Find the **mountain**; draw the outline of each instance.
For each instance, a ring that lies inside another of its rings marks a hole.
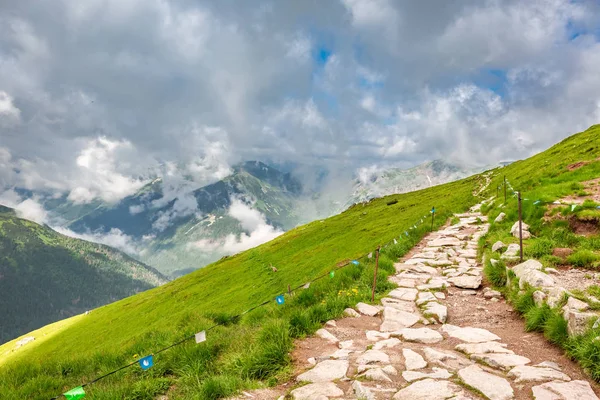
[[[491,168],[490,166],[485,167],[465,166],[441,160],[435,160],[408,169],[392,168],[378,171],[355,181],[352,194],[345,205],[367,201],[373,198],[398,193],[405,193],[441,184],[458,180],[481,172]]]
[[[0,342],[5,342],[31,330],[61,319],[78,314],[165,283],[167,279],[153,269],[120,252],[106,246],[67,237],[47,227],[17,217],[12,209],[0,205]]]
[[[33,398],[50,398],[127,364],[134,365],[86,388],[97,398],[156,398],[165,394],[171,399],[213,399],[231,397],[248,387],[264,387],[288,376],[293,339],[312,334],[328,320],[341,315],[346,307],[370,299],[375,262],[366,255],[383,244],[376,283],[376,295],[383,296],[393,287],[387,280],[387,274],[395,272],[394,261],[407,252],[429,231],[429,224],[423,224],[412,230],[408,229],[436,206],[435,227],[443,226],[453,213],[464,211],[481,200],[473,194],[486,187],[486,182],[498,183],[503,175],[527,195],[549,183],[559,190],[548,194],[544,201],[549,204],[557,196],[569,196],[581,191],[579,181],[600,170],[600,162],[597,158],[600,141],[600,124],[580,133],[533,157],[487,173],[409,193],[393,195],[356,205],[338,215],[295,228],[267,243],[219,261],[159,287],[100,308],[84,318],[71,318],[29,333],[36,342],[16,348],[16,340],[0,346],[0,397],[8,399]],[[199,344],[190,340],[161,353],[157,350],[206,329],[207,342]],[[148,372],[142,372],[135,363],[136,357],[154,353],[154,368]],[[319,276],[325,277],[290,296],[287,291]],[[359,260],[358,266],[352,263],[330,275],[336,266],[355,259]],[[485,197],[495,195],[496,186],[492,183],[483,193]],[[284,304],[276,304],[273,297],[286,293]],[[268,305],[238,316],[243,312],[264,302]],[[580,168],[574,170],[573,165],[580,162]],[[512,220],[516,212],[512,205]]]
[[[178,276],[201,267],[231,252],[220,244],[225,238],[234,243],[243,235],[252,235],[251,231],[229,212],[233,202],[238,199],[252,209],[259,211],[265,217],[265,224],[278,231],[284,231],[292,228],[300,222],[306,222],[295,210],[301,201],[302,185],[290,174],[281,172],[260,162],[251,161],[235,166],[231,175],[213,184],[192,190],[178,189],[176,194],[159,178],[155,179],[135,194],[125,198],[117,204],[98,202],[84,206],[72,204],[65,198],[61,200],[48,199],[44,204],[53,214],[64,218],[66,227],[76,233],[82,234],[93,232],[100,235],[107,234],[116,229],[132,238],[138,244],[139,252],[132,255],[149,264],[166,275]],[[193,245],[199,242],[206,244],[200,247]]]

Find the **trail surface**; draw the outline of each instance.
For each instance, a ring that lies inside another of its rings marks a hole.
[[[274,388],[245,393],[239,398],[276,399],[289,393],[295,400],[338,398],[349,399],[442,400],[488,399],[495,400],[522,399],[555,400],[569,399],[590,400],[597,399],[598,386],[587,377],[576,364],[564,357],[559,349],[549,344],[539,333],[526,333],[521,319],[502,298],[500,294],[482,286],[483,269],[477,262],[477,241],[488,229],[487,219],[479,213],[477,205],[470,213],[458,215],[460,222],[429,235],[405,257],[395,265],[397,274],[389,278],[400,287],[392,291],[376,306],[359,303],[345,318],[330,322],[313,337],[298,341],[294,353],[295,380]]]

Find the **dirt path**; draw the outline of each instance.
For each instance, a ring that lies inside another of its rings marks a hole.
[[[360,313],[329,323],[313,337],[298,341],[293,355],[295,380],[271,389],[247,392],[240,398],[253,399],[275,399],[289,394],[296,399],[316,399],[339,398],[349,399],[442,400],[489,399],[493,400],[524,399],[552,400],[571,399],[587,400],[598,399],[599,387],[586,376],[577,365],[563,356],[561,350],[550,344],[539,334],[525,332],[523,321],[498,294],[482,286],[482,269],[476,260],[478,239],[488,228],[485,217],[477,212],[459,215],[460,222],[429,235],[403,259],[395,265],[398,273],[390,279],[400,286],[381,301],[382,305],[376,307],[358,303],[356,308]]]

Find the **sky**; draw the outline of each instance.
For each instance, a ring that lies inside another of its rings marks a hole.
[[[224,178],[238,161],[258,160],[291,165],[318,165],[331,171],[357,172],[362,169],[390,166],[407,167],[438,158],[478,165],[527,157],[600,121],[600,2],[593,0],[488,1],[300,0],[279,1],[187,0],[0,0],[0,190],[5,198],[14,197],[13,187],[66,195],[74,202],[82,205],[98,198],[113,203],[139,189],[152,175],[191,180],[197,187]],[[43,214],[33,202],[28,209]]]

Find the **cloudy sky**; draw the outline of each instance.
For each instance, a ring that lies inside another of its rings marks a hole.
[[[525,157],[600,121],[600,6],[596,0],[485,1],[313,0],[171,0],[0,0],[0,191],[14,186],[67,193],[71,199],[84,204],[97,196],[112,202],[138,189],[150,171],[167,175],[184,173],[200,185],[225,176],[236,161],[256,159],[282,163],[315,164],[346,171],[376,165],[410,166],[429,159],[444,158],[479,164]]]

